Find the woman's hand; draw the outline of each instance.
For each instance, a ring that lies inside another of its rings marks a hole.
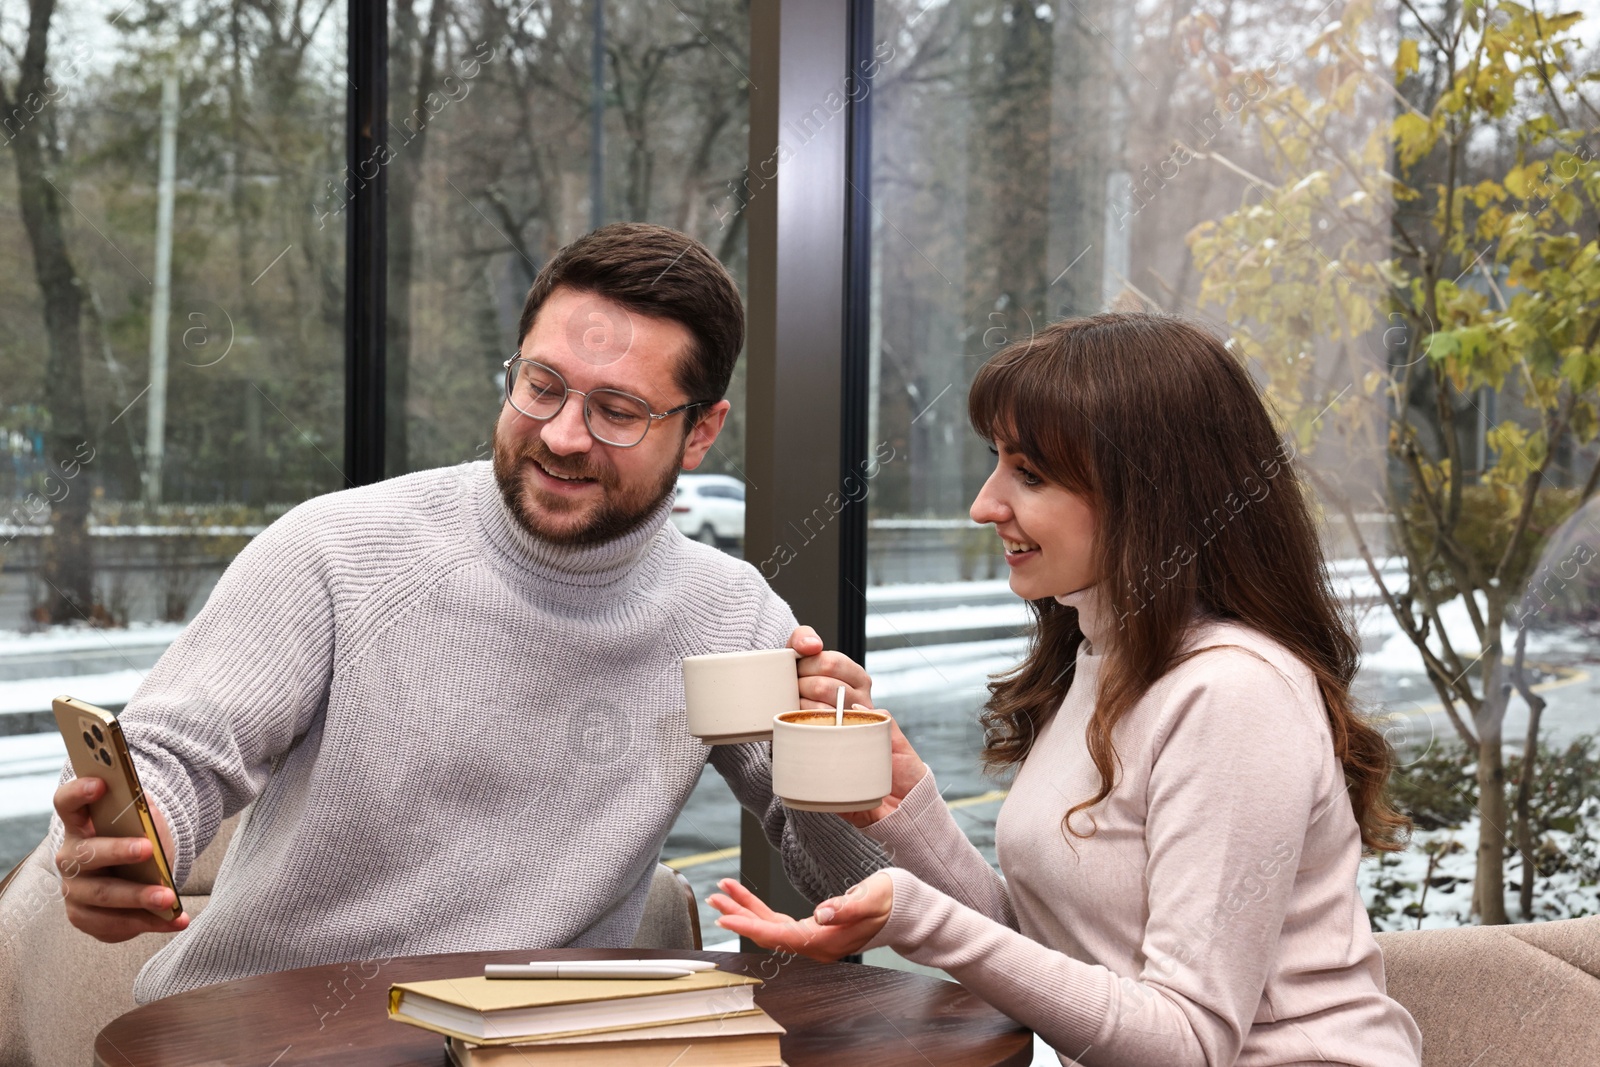
[[[892,773],[891,792],[877,808],[868,811],[841,813],[841,817],[859,828],[871,825],[895,811],[910,791],[928,772],[927,765],[922,761],[891,716],[890,724],[892,747]],[[862,710],[869,710],[858,705],[854,705]]]
[[[879,933],[889,918],[893,903],[893,883],[888,874],[880,870],[842,895],[819,904],[812,916],[800,921],[775,912],[735,879],[723,879],[717,884],[725,892],[711,895],[707,902],[723,914],[716,925],[747,938],[767,949],[783,950],[828,963],[859,951]]]

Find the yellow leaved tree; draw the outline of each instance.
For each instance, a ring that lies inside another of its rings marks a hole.
[[[1269,392],[1298,447],[1327,461],[1311,474],[1326,505],[1343,516],[1392,617],[1416,649],[1453,728],[1476,755],[1479,834],[1473,909],[1483,923],[1507,922],[1503,866],[1508,844],[1502,728],[1510,684],[1502,634],[1526,614],[1523,593],[1545,537],[1595,491],[1600,465],[1584,457],[1600,420],[1600,247],[1595,236],[1600,189],[1600,114],[1588,98],[1600,76],[1585,67],[1582,14],[1545,14],[1516,2],[1464,2],[1425,11],[1403,0],[1398,45],[1369,0],[1353,0],[1308,49],[1305,76],[1279,79],[1249,106],[1264,156],[1251,164],[1210,156],[1243,177],[1248,190],[1238,210],[1197,227],[1187,238],[1203,277],[1200,303],[1220,310],[1232,327],[1239,354],[1265,373]],[[1380,566],[1356,519],[1366,504],[1359,480],[1338,475],[1363,455],[1377,457],[1379,509],[1388,515],[1391,549],[1405,561],[1403,579]],[[1445,606],[1469,619],[1477,649],[1445,627]],[[1237,80],[1252,76],[1246,63],[1221,64]],[[1522,907],[1529,908],[1531,878],[1523,877]]]

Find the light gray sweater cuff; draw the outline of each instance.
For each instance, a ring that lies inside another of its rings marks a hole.
[[[887,859],[879,846],[837,815],[790,810],[771,794],[770,746],[764,743],[715,746],[709,759],[727,782],[741,805],[761,820],[765,838],[781,852],[786,875],[797,890],[813,904],[841,893],[886,865]]]
[[[186,882],[198,854],[196,847],[198,829],[188,818],[189,808],[164,792],[164,784],[158,778],[142,783],[148,803],[160,812],[167,824],[172,841],[173,848],[166,858],[175,884],[181,890]]]

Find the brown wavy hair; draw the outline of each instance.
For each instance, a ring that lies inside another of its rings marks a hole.
[[[1106,799],[1115,784],[1114,726],[1160,677],[1188,658],[1181,646],[1196,609],[1248,626],[1284,646],[1316,675],[1365,850],[1392,851],[1403,848],[1411,823],[1391,806],[1385,789],[1395,759],[1386,738],[1357,711],[1349,689],[1360,659],[1353,626],[1333,595],[1305,491],[1254,382],[1221,341],[1193,324],[1164,315],[1122,312],[1059,322],[997,352],[978,372],[969,394],[969,417],[979,436],[1021,452],[1038,475],[1090,500],[1097,514],[1096,569],[1107,606],[1120,623],[1105,655],[1098,698],[1087,731],[1088,749],[1102,780],[1096,795],[1069,810],[1064,824],[1076,837],[1089,837],[1071,828],[1071,816]],[[983,762],[992,773],[1020,763],[1073,684],[1077,650],[1083,639],[1076,610],[1048,598],[1030,602],[1035,624],[1026,660],[989,684]]]

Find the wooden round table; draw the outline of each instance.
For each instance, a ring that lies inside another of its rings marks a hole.
[[[483,964],[603,958],[690,957],[715,961],[721,969],[762,978],[756,1002],[788,1030],[781,1043],[788,1067],[1022,1067],[1032,1061],[1032,1034],[956,984],[920,975],[855,964],[826,964],[759,953],[570,949],[462,953],[297,969],[207,986],[144,1005],[114,1020],[96,1037],[95,1062],[102,1067],[187,1067],[222,1064],[244,1067],[294,1067],[298,1065],[446,1065],[443,1037],[387,1018],[387,991],[391,983],[481,974]]]

